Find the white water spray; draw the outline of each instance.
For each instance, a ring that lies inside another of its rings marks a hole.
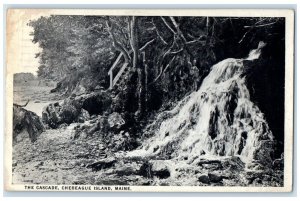
[[[260,42],[257,49],[250,51],[249,56],[245,59],[226,59],[213,66],[211,72],[204,80],[199,90],[194,92],[184,99],[171,111],[169,111],[171,117],[164,120],[161,124],[159,129],[152,138],[145,142],[141,149],[128,153],[128,156],[150,156],[169,155],[170,158],[187,158],[204,157],[208,158],[232,156],[238,156],[246,163],[251,163],[258,158],[256,154],[264,143],[273,141],[273,136],[264,117],[264,115],[255,104],[250,101],[250,96],[243,73],[245,73],[244,60],[253,60],[258,59],[261,53],[261,49],[266,43]]]

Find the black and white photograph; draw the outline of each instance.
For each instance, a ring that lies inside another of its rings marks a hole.
[[[11,95],[7,100],[5,184],[8,190],[59,191],[147,191],[151,192],[166,191],[180,192],[193,191],[236,191],[284,192],[292,190],[293,106],[293,20],[294,14],[292,10],[223,10],[219,11],[209,10],[159,10],[112,10],[108,11],[43,9],[9,9],[7,17],[7,69],[6,88]]]

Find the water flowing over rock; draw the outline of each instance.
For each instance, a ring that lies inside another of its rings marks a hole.
[[[257,49],[251,51],[246,59],[235,59],[231,58],[223,60],[212,67],[210,73],[204,80],[199,90],[191,94],[178,103],[174,109],[168,112],[170,117],[162,121],[160,125],[154,134],[154,136],[144,143],[141,149],[128,153],[128,156],[136,156],[163,157],[169,159],[184,159],[191,163],[197,158],[217,158],[237,156],[246,164],[260,164],[264,166],[272,165],[272,161],[271,157],[273,150],[273,136],[265,119],[264,115],[260,110],[250,99],[250,95],[248,90],[245,76],[250,69],[247,65],[250,61],[252,68],[260,55],[261,49],[266,45],[262,42],[260,42]]]

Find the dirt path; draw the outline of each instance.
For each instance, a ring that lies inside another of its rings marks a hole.
[[[103,153],[102,143],[98,139],[77,140],[71,139],[74,132],[73,128],[75,124],[65,128],[53,130],[48,130],[41,134],[37,141],[32,144],[27,138],[14,145],[13,154],[13,183],[19,184],[20,183],[45,184],[82,184],[95,183],[95,179],[99,177],[99,172],[92,172],[91,169],[87,169],[86,165],[100,158]]]
[[[51,129],[47,130],[40,135],[36,142],[32,143],[28,137],[28,133],[22,133],[18,135],[19,140],[13,147],[13,164],[12,171],[14,184],[54,184],[58,185],[63,184],[91,184],[100,185],[104,184],[108,185],[127,184],[127,181],[131,181],[126,176],[121,178],[115,175],[111,175],[112,170],[99,171],[95,172],[85,166],[99,160],[107,155],[99,136],[89,136],[88,138],[74,139],[73,137],[75,130],[73,128],[79,124],[75,123],[66,127],[58,129]],[[61,97],[56,94],[49,93],[51,87],[45,86],[39,86],[35,83],[27,83],[27,85],[14,85],[14,102],[21,105],[30,99],[30,103],[24,108],[36,113],[40,116],[44,106],[52,102],[61,100]]]

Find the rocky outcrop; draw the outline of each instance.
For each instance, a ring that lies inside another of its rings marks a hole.
[[[36,141],[37,137],[44,131],[44,126],[38,115],[19,106],[15,105],[13,107],[13,138],[14,142],[15,142],[19,141],[17,139],[18,135],[25,131],[26,132],[28,133],[28,136],[32,142]]]
[[[152,160],[144,162],[140,169],[139,174],[147,178],[158,177],[156,178],[164,179],[168,178],[171,176],[171,172],[170,169],[167,164],[167,161],[161,160]]]
[[[206,174],[202,174],[198,177],[198,181],[200,181],[202,183],[206,184],[210,184],[210,179],[208,175]]]
[[[109,112],[111,108],[110,107],[110,99],[106,92],[102,91],[100,92],[94,93],[77,96],[74,94],[70,97],[65,99],[63,102],[59,103],[60,102],[53,103],[47,106],[44,110],[42,114],[42,118],[43,122],[51,128],[58,128],[62,124],[70,124],[76,122],[82,123],[87,120],[89,120],[91,115],[103,114],[105,112]]]
[[[54,128],[58,128],[61,124],[70,124],[74,122],[84,122],[84,121],[89,119],[89,115],[87,111],[86,111],[80,107],[75,100],[66,100],[61,104],[57,102],[51,104],[46,107],[42,113],[42,121],[51,128],[56,129]]]

